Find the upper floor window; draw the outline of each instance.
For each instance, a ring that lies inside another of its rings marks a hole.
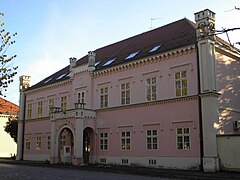
[[[175,75],[175,93],[177,97],[182,96],[186,96],[188,93],[188,88],[187,75],[186,71],[182,71],[180,72],[176,72]]]
[[[157,82],[156,77],[154,77],[146,79],[146,93],[147,101],[153,101],[157,99]]]
[[[108,150],[108,133],[100,133],[100,149],[103,150]]]
[[[148,130],[146,131],[147,147],[148,150],[158,149],[158,133],[156,129],[152,129],[154,130]]]
[[[38,104],[38,117],[42,117],[43,105],[43,101],[39,101]]]
[[[85,103],[85,92],[83,91],[79,92],[78,92],[77,96],[77,100],[79,100],[76,102],[81,103]]]
[[[180,128],[176,128],[176,141],[177,149],[188,150],[189,150],[191,146],[190,139],[190,128],[184,127]]]
[[[131,144],[130,135],[131,135],[130,131],[125,131],[127,132],[121,132],[121,149],[124,150],[130,150],[131,148]]]
[[[101,88],[100,91],[100,106],[101,108],[108,107],[108,87],[103,87],[105,88]]]
[[[125,84],[121,84],[121,104],[123,105],[130,104],[130,83],[123,83]]]
[[[54,99],[52,98],[53,99],[49,99],[49,115],[51,112],[51,108],[55,107],[54,106]]]
[[[28,103],[30,104],[27,104],[27,119],[31,119],[32,117],[32,103]]]
[[[61,107],[62,111],[66,111],[67,101],[67,96],[62,96],[61,99]]]

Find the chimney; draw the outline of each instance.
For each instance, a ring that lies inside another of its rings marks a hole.
[[[91,71],[95,70],[95,61],[96,53],[92,51],[89,51],[88,54],[88,63],[89,71]]]
[[[74,57],[70,57],[72,58],[69,58],[70,65],[69,69],[70,67],[69,71],[70,73],[70,77],[72,77],[74,72],[73,73],[73,69],[76,65],[76,58]]]

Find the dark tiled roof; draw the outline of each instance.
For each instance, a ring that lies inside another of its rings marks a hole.
[[[170,50],[193,44],[196,42],[196,37],[195,24],[187,19],[185,18],[180,20],[158,28],[129,38],[115,43],[95,50],[96,54],[96,62],[100,62],[96,67],[96,71],[106,68],[124,63],[138,59]],[[41,81],[35,85],[29,88],[29,90],[37,88],[64,80],[68,78],[67,74],[69,73],[69,65],[61,70],[55,73]],[[88,56],[86,55],[77,61],[76,65],[79,66],[88,63]],[[129,56],[132,53],[136,52],[139,51],[137,55],[132,58],[126,60],[125,58]],[[117,58],[110,65],[103,66],[107,61],[114,58]],[[153,47],[160,45],[162,46],[155,51],[149,52]],[[66,75],[58,79],[62,74],[66,74]]]

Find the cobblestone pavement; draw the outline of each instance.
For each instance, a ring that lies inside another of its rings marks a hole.
[[[135,179],[140,180],[167,180],[167,178],[151,177],[137,175],[123,174],[119,174],[103,172],[93,171],[87,171],[75,169],[65,168],[57,168],[33,166],[28,166],[16,164],[0,164],[0,179],[3,180],[131,180]]]

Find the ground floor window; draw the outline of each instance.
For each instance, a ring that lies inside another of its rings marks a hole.
[[[186,127],[182,127],[180,128],[176,128],[176,141],[177,149],[188,150],[191,148],[190,137],[190,128]]]
[[[26,138],[25,143],[27,151],[28,149],[29,151],[31,146],[31,142],[30,138]]]
[[[151,130],[147,130],[146,132],[147,146],[148,151],[149,150],[158,149],[158,131],[155,129]]]
[[[37,136],[36,139],[36,150],[41,150],[42,143],[42,139],[41,136]]]
[[[103,150],[108,150],[108,133],[100,133],[100,149]]]
[[[131,146],[130,135],[131,134],[130,131],[125,131],[127,132],[121,132],[121,149],[124,150],[130,150]]]

